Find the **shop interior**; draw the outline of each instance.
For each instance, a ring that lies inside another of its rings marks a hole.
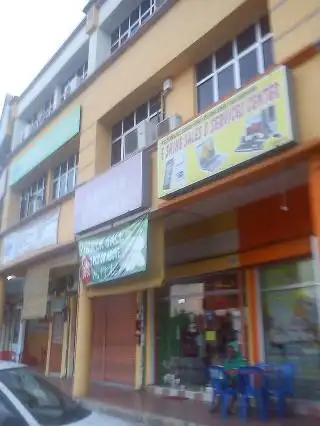
[[[69,295],[76,294],[77,289],[74,278],[74,267],[68,267],[62,268],[54,268],[50,270],[48,289],[48,294],[43,298],[41,291],[37,302],[46,304],[46,315],[42,318],[36,318],[24,320],[22,316],[25,282],[25,271],[19,271],[24,273],[10,276],[6,281],[6,299],[4,320],[4,324],[1,336],[1,352],[2,359],[12,359],[18,362],[22,362],[37,369],[42,372],[46,371],[47,364],[48,343],[50,332],[50,323],[51,325],[51,337],[49,372],[61,375],[62,348],[64,331],[64,325],[68,315],[67,304],[67,299]],[[43,282],[38,282],[39,286],[42,286]]]
[[[158,290],[156,297],[156,320],[155,324],[156,334],[156,379],[158,385],[192,389],[206,388],[209,384],[207,369],[208,364],[223,364],[226,354],[227,343],[235,340],[239,343],[242,353],[247,354],[246,307],[245,296],[242,283],[242,274],[236,270],[228,273],[213,276],[199,277],[177,283],[171,283]]]

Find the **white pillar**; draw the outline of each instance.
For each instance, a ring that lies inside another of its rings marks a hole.
[[[14,125],[12,139],[12,149],[13,149],[18,146],[23,142],[23,133],[27,125],[27,123],[19,118],[17,118],[16,120],[15,118]]]
[[[89,45],[88,66],[88,75],[90,75],[110,56],[111,52],[111,40],[110,36],[105,33],[102,29],[98,28],[90,35]]]

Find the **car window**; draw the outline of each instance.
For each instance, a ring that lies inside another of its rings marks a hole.
[[[25,421],[21,415],[8,398],[1,392],[0,393],[0,426],[12,425],[21,426],[28,426],[26,421]]]
[[[58,388],[53,385],[46,379],[32,370],[28,368],[21,367],[0,371],[0,381],[13,393],[36,420],[43,426],[63,426],[82,419],[89,415],[90,412],[74,401],[68,396],[62,393]]]

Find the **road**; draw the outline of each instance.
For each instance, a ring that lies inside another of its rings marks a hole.
[[[100,414],[101,421],[104,423],[100,423],[99,426],[142,426],[142,424],[140,423],[133,423],[129,422],[113,417],[109,416],[105,414]],[[95,422],[94,424],[91,426],[95,426]]]

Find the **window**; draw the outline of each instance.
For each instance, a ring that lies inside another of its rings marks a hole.
[[[76,180],[78,160],[78,154],[73,155],[55,169],[53,174],[52,191],[52,199],[54,200],[58,199],[71,192],[75,189],[76,184]]]
[[[25,408],[35,419],[38,423],[44,426],[49,426],[53,425],[60,426],[79,423],[86,423],[85,419],[89,416],[91,412],[83,407],[78,403],[72,400],[72,398],[64,394],[55,386],[32,370],[24,367],[13,368],[0,371],[0,380],[15,396]],[[12,423],[18,426],[24,423]]]
[[[27,426],[27,423],[13,404],[8,398],[8,397],[1,392],[0,393],[0,425],[8,425],[23,426]]]
[[[39,180],[35,182],[29,187],[24,190],[21,195],[20,214],[20,219],[24,218],[31,215],[45,206],[46,188],[46,178],[44,177]]]
[[[146,119],[148,119],[157,123],[160,121],[161,103],[160,95],[157,95],[149,100],[149,101],[143,104],[119,122],[114,125],[112,129],[112,142],[111,165],[115,165],[121,161],[126,157],[124,148],[123,137],[129,133],[141,122]],[[133,139],[129,146],[127,146],[127,155],[131,154],[137,150],[137,146],[136,139]]]
[[[260,281],[265,352],[266,361],[272,363],[281,363],[288,362],[293,364],[295,368],[295,398],[319,400],[320,390],[320,384],[318,379],[320,372],[320,366],[319,362],[320,352],[319,340],[320,334],[320,286],[315,280],[312,259],[301,259],[268,265],[260,269]]]
[[[258,74],[263,74],[273,63],[272,36],[267,15],[256,24],[250,26],[237,36],[235,40],[228,42],[214,53],[199,63],[196,68],[196,72],[198,107],[198,112],[204,111],[207,107],[221,99],[247,83]]]
[[[144,0],[111,34],[111,53],[117,50],[128,38],[132,37],[145,22],[155,13],[156,7],[156,0]]]

